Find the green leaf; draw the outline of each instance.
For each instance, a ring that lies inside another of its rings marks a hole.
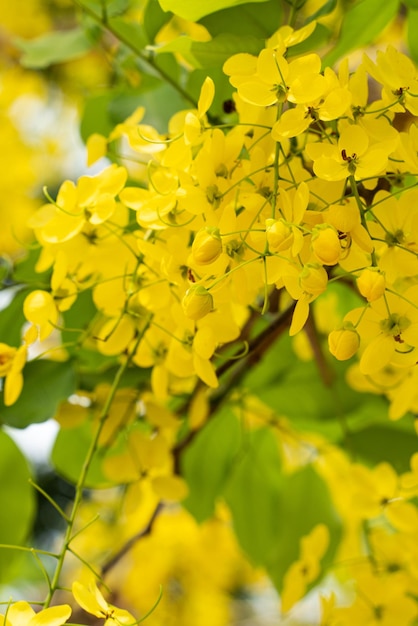
[[[15,42],[18,48],[23,52],[20,62],[25,68],[44,68],[54,64],[72,60],[80,57],[87,53],[94,45],[95,41],[91,34],[89,36],[82,28],[76,28],[70,31],[52,32],[31,40],[17,39]]]
[[[0,394],[0,413],[2,422],[17,428],[24,428],[32,423],[39,423],[47,420],[54,416],[60,402],[70,396],[75,391],[76,383],[72,362],[68,361],[64,363],[46,360],[38,360],[27,363],[23,371],[24,383],[22,392],[17,401],[11,406],[4,406],[3,393]]]
[[[11,291],[11,300],[9,305],[0,311],[0,342],[16,347],[21,346],[22,328],[26,320],[23,314],[23,302],[29,292],[25,289],[16,292],[15,290],[5,290],[1,293],[5,295]]]
[[[153,43],[157,34],[161,29],[172,17],[172,13],[170,12],[163,11],[158,1],[159,0],[148,0],[143,16],[143,24],[147,37],[149,43]]]
[[[130,0],[79,0],[80,4],[86,8],[94,11],[100,16],[104,19],[105,16],[103,14],[105,8],[105,15],[108,17],[112,17],[116,16],[121,15],[126,12],[129,7],[132,1]]]
[[[90,421],[86,421],[81,425],[75,428],[60,429],[53,448],[51,457],[51,461],[57,473],[70,482],[76,484],[79,478],[94,435],[94,431],[98,426],[97,422],[93,425]],[[85,483],[86,488],[104,488],[112,486],[113,483],[104,476],[101,469],[101,465],[103,458],[103,453],[99,450],[94,454],[90,464]]]
[[[31,529],[35,507],[35,500],[33,490],[29,483],[30,473],[26,459],[13,441],[4,431],[0,431],[0,505],[2,513],[0,517],[0,544],[22,545],[29,534]],[[19,553],[9,549],[0,549],[0,583],[10,583],[9,572],[14,563],[15,558],[19,558]]]
[[[185,479],[189,487],[189,495],[183,504],[192,514],[199,523],[213,515],[216,500],[222,492],[230,473],[234,458],[237,453],[240,440],[240,426],[238,421],[230,411],[224,409],[211,420],[196,437],[193,442],[182,455],[181,460],[182,475]]]
[[[105,92],[105,93],[93,96],[89,98],[85,101],[83,113],[80,125],[80,133],[84,142],[86,142],[89,136],[94,133],[98,133],[108,137],[114,126],[109,116],[109,105],[115,95],[110,92]]]
[[[210,33],[214,37],[223,33],[229,33],[241,36],[253,36],[258,38],[267,39],[276,31],[278,26],[281,22],[282,14],[282,5],[276,0],[269,0],[263,3],[253,2],[236,7],[229,8],[207,15],[199,21]]]
[[[13,279],[17,284],[21,283],[25,283],[29,284],[34,282],[38,284],[43,282],[47,283],[51,272],[49,270],[42,272],[36,272],[35,270],[41,251],[41,247],[30,249],[23,258],[16,260],[13,271]],[[55,196],[54,190],[49,189],[50,193]]]
[[[239,5],[246,4],[247,0],[165,0],[159,0],[161,6],[164,11],[171,11],[176,15],[188,20],[196,21],[209,14],[231,7]],[[267,1],[265,0],[258,0],[259,3]]]
[[[412,425],[409,432],[405,430],[396,428],[397,424],[389,423],[387,426],[383,425],[372,425],[349,435],[349,444],[350,452],[354,454],[355,458],[373,466],[382,462],[387,462],[391,464],[398,473],[409,471],[409,462],[411,457],[417,450],[416,434]]]
[[[322,7],[321,7],[307,19],[307,23],[329,14],[330,13],[337,7],[338,1],[339,0],[327,0]]]
[[[415,8],[410,8],[408,12],[407,19],[407,36],[408,46],[409,52],[413,60],[418,64],[418,41],[417,37],[418,27],[418,0],[417,0]]]
[[[326,43],[327,43],[330,38],[331,33],[325,26],[321,24],[317,24],[315,29],[311,35],[307,39],[296,45],[289,48],[288,53],[288,58],[308,53],[317,50]]]
[[[344,15],[340,35],[334,47],[323,59],[323,66],[331,65],[343,56],[354,49],[358,49],[369,44],[373,41],[398,13],[400,0],[386,0],[383,4],[381,0],[358,0],[355,4],[351,5]]]
[[[144,49],[148,42],[143,26],[139,22],[128,21],[121,17],[113,17],[108,20],[108,24],[112,32],[120,41],[136,51],[140,51]]]
[[[158,55],[169,52],[174,52],[182,54],[191,65],[196,68],[221,67],[228,58],[234,54],[241,52],[257,55],[263,47],[263,41],[252,36],[242,36],[223,33],[206,42],[193,41],[190,37],[186,36],[179,37],[161,46],[153,48]]]
[[[330,532],[330,544],[327,552],[322,562],[324,568],[332,562],[341,537],[341,523],[333,507],[328,488],[312,467],[308,465],[295,473],[284,477],[281,493],[281,504],[280,513],[275,519],[277,540],[271,545],[266,562],[266,568],[273,582],[278,590],[282,588],[283,577],[289,566],[299,557],[300,539],[311,531],[317,524],[322,523],[326,525]]]
[[[71,345],[71,343],[76,342],[79,337],[89,326],[97,312],[97,310],[93,300],[91,291],[86,290],[78,294],[77,298],[71,308],[62,314],[64,328],[61,333],[61,339],[62,343],[68,346],[67,350],[69,354],[77,356],[79,349],[78,345]]]
[[[403,0],[403,3],[407,8],[412,9],[418,9],[418,0]]]
[[[255,565],[265,566],[269,562],[271,552],[275,545],[281,541],[278,528],[278,523],[283,505],[282,492],[283,480],[277,442],[272,432],[267,429],[261,429],[252,433],[248,443],[248,448],[243,451],[242,457],[235,465],[225,491],[225,499],[232,512],[234,529],[241,546]]]

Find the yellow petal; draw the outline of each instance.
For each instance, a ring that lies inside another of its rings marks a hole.
[[[36,614],[34,618],[33,617],[30,623],[30,626],[61,626],[70,616],[72,611],[70,605],[62,605],[58,606],[50,607]]]
[[[72,586],[72,593],[77,603],[86,611],[98,617],[103,617],[108,610],[109,606],[108,604],[94,582],[91,582],[88,587],[75,580]]]
[[[28,626],[35,615],[34,611],[27,602],[22,601],[18,601],[9,607],[7,615],[7,623],[9,623],[13,626]]]

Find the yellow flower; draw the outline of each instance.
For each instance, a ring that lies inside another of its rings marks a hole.
[[[192,249],[193,258],[196,263],[202,265],[211,263],[218,259],[222,252],[222,242],[219,233],[219,229],[206,227],[206,228],[199,231],[196,235],[193,242]]]
[[[336,265],[340,258],[342,251],[337,230],[327,224],[322,224],[313,230],[312,235],[311,246],[317,260],[321,263],[328,266]]]
[[[196,321],[204,317],[213,310],[213,297],[206,288],[201,285],[194,285],[188,289],[182,301],[182,304],[185,315],[189,318]]]
[[[368,134],[362,127],[355,125],[348,125],[341,132],[337,145],[325,144],[310,144],[306,147],[308,153],[314,161],[313,168],[315,173],[319,178],[329,181],[343,180],[352,175],[358,180],[379,175],[384,171],[387,165],[389,155],[396,146],[387,145],[384,141],[371,144]]]
[[[42,290],[33,290],[26,298],[24,302],[23,309],[24,314],[27,320],[39,330],[39,338],[41,341],[45,339],[52,333],[58,322],[59,315],[57,307],[52,296],[49,292]]]
[[[339,360],[349,360],[357,351],[360,344],[360,338],[357,332],[354,328],[342,328],[344,329],[335,330],[330,333],[328,339],[329,350],[333,356]]]
[[[357,285],[360,292],[369,302],[376,300],[384,294],[386,285],[385,277],[383,273],[376,268],[366,268],[357,279]]]
[[[8,608],[6,616],[0,615],[0,626],[61,626],[67,621],[71,614],[71,607],[68,605],[61,605],[48,608],[36,613],[27,602],[22,601],[18,601]]]
[[[29,221],[29,225],[36,230],[42,240],[49,243],[61,243],[71,239],[81,232],[86,223],[97,225],[103,223],[111,217],[116,209],[115,197],[123,188],[127,178],[126,168],[112,164],[95,177],[82,176],[76,185],[71,181],[67,180],[61,186],[55,203],[46,204],[34,213]]]
[[[72,586],[72,593],[79,606],[89,613],[99,618],[105,619],[104,626],[110,626],[113,624],[118,626],[123,625],[131,625],[136,624],[135,618],[127,611],[116,607],[107,603],[94,581],[91,581],[87,587],[76,580]]]
[[[330,538],[328,527],[323,524],[317,524],[309,534],[303,537],[300,542],[300,558],[291,565],[285,575],[283,583],[282,599],[282,610],[285,614],[293,607],[295,603],[305,595],[308,585],[317,579],[320,573],[320,562],[328,547]]]
[[[26,362],[27,351],[26,344],[17,349],[6,344],[0,342],[0,377],[4,377],[4,404],[8,406],[12,405],[18,398],[21,392],[23,385],[23,376],[21,372]]]
[[[377,54],[376,63],[373,63],[367,55],[364,55],[363,62],[370,75],[376,80],[383,85],[384,89],[382,94],[384,103],[391,107],[392,111],[403,111],[404,107],[414,115],[418,115],[418,104],[416,96],[418,92],[418,72],[412,60],[392,46],[388,46],[386,52],[378,51]],[[394,104],[398,101],[399,105]]]

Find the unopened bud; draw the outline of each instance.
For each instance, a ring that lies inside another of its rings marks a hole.
[[[325,265],[329,266],[337,264],[341,255],[341,247],[337,232],[333,227],[326,225],[315,228],[313,232],[311,245],[314,253],[319,262]]]
[[[182,304],[185,315],[189,318],[196,321],[206,316],[213,308],[213,300],[212,296],[206,288],[200,285],[194,285],[188,289],[182,301]]]
[[[219,229],[215,228],[204,228],[197,232],[192,245],[192,254],[196,263],[203,265],[212,263],[218,259],[222,252],[222,241],[219,233]]]
[[[354,328],[342,328],[344,329],[335,330],[330,333],[328,339],[329,351],[334,357],[341,361],[349,359],[357,352],[360,344],[360,338],[357,332]]]
[[[327,273],[322,266],[311,264],[305,265],[300,275],[299,282],[301,287],[306,294],[312,297],[316,297],[325,291],[328,281],[328,277]]]
[[[357,285],[360,292],[369,302],[375,301],[383,295],[385,290],[385,279],[384,274],[377,269],[369,268],[363,270],[357,281]]]
[[[293,241],[292,232],[289,226],[284,221],[280,220],[266,219],[266,234],[270,252],[278,252],[287,249],[291,246]]]

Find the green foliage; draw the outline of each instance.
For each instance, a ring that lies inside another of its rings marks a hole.
[[[418,3],[417,1],[414,7],[411,3],[408,11],[407,22],[407,34],[408,48],[412,58],[417,64],[418,60],[418,41],[416,35],[418,31]]]
[[[29,482],[30,474],[27,460],[12,440],[4,431],[0,431],[0,505],[2,512],[0,516],[0,543],[19,546],[26,540],[31,530],[35,508],[35,501],[32,487]],[[0,583],[6,583],[16,557],[19,553],[15,550],[8,549],[0,547]]]
[[[340,34],[335,44],[330,52],[323,58],[323,66],[332,65],[344,55],[354,50],[370,44],[395,17],[399,9],[400,4],[399,0],[388,0],[383,3],[379,0],[359,0],[350,6],[344,15]]]
[[[156,36],[162,27],[170,20],[172,16],[171,12],[162,10],[161,6],[157,0],[148,0],[144,11],[143,22],[143,26],[150,43],[154,42]]]
[[[283,483],[284,479],[276,441],[272,432],[263,428],[248,435],[247,441],[235,463],[225,491],[225,499],[232,512],[234,526],[239,542],[255,565],[265,566],[269,562],[272,550],[279,540],[278,523],[281,513]]]
[[[58,474],[73,484],[77,484],[83,469],[84,464],[94,436],[95,428],[91,422],[87,421],[81,425],[73,428],[60,429],[53,448],[51,456],[51,461]],[[91,460],[85,482],[86,487],[95,488],[104,488],[113,485],[103,474],[101,467],[103,455],[98,450]]]
[[[280,589],[287,569],[298,557],[301,538],[309,533],[317,524],[322,523],[326,525],[330,533],[330,544],[323,561],[323,568],[332,562],[341,537],[341,522],[336,513],[328,489],[310,464],[288,476],[283,477],[282,482],[280,510],[276,518],[275,539],[271,546],[267,556],[266,567],[276,587]]]
[[[70,362],[58,362],[46,360],[38,360],[27,363],[23,371],[24,385],[21,395],[12,406],[4,406],[3,393],[0,394],[0,413],[2,422],[17,428],[24,428],[30,424],[43,422],[53,417],[60,402],[70,396],[76,390],[76,376]]]
[[[190,492],[184,503],[187,509],[193,514],[197,521],[202,522],[213,514],[216,501],[222,494],[231,472],[240,446],[240,425],[233,413],[224,408],[203,429],[196,437],[193,443],[184,453],[181,460],[182,472],[187,481]]]
[[[240,36],[252,36],[265,39],[272,35],[281,21],[283,13],[281,3],[274,0],[269,0],[265,2],[253,2],[235,6],[211,13],[200,19],[199,23],[206,27],[213,37],[224,33],[228,33]]]
[[[21,64],[27,68],[44,68],[54,64],[60,63],[76,59],[86,54],[95,45],[95,37],[93,31],[86,32],[83,28],[78,27],[70,31],[48,33],[32,40],[17,39],[16,44],[23,53],[20,60]]]
[[[243,36],[232,34],[221,33],[208,42],[194,41],[191,37],[183,36],[173,40],[161,46],[155,48],[155,52],[159,54],[170,52],[174,52],[181,53],[188,62],[195,68],[222,67],[223,63],[232,55],[241,52],[247,52],[253,54],[258,54],[263,45],[263,41],[258,39],[253,36]]]
[[[196,21],[209,14],[234,6],[246,4],[246,0],[200,0],[197,2],[194,0],[159,0],[161,6],[164,11],[170,11],[179,16],[189,20]],[[258,2],[264,2],[267,0],[258,0]]]
[[[17,347],[21,344],[21,340],[22,328],[25,321],[22,308],[24,299],[26,298],[28,292],[25,289],[17,291],[13,289],[10,289],[11,293],[4,292],[4,296],[12,298],[8,306],[0,311],[0,342],[8,344]]]

